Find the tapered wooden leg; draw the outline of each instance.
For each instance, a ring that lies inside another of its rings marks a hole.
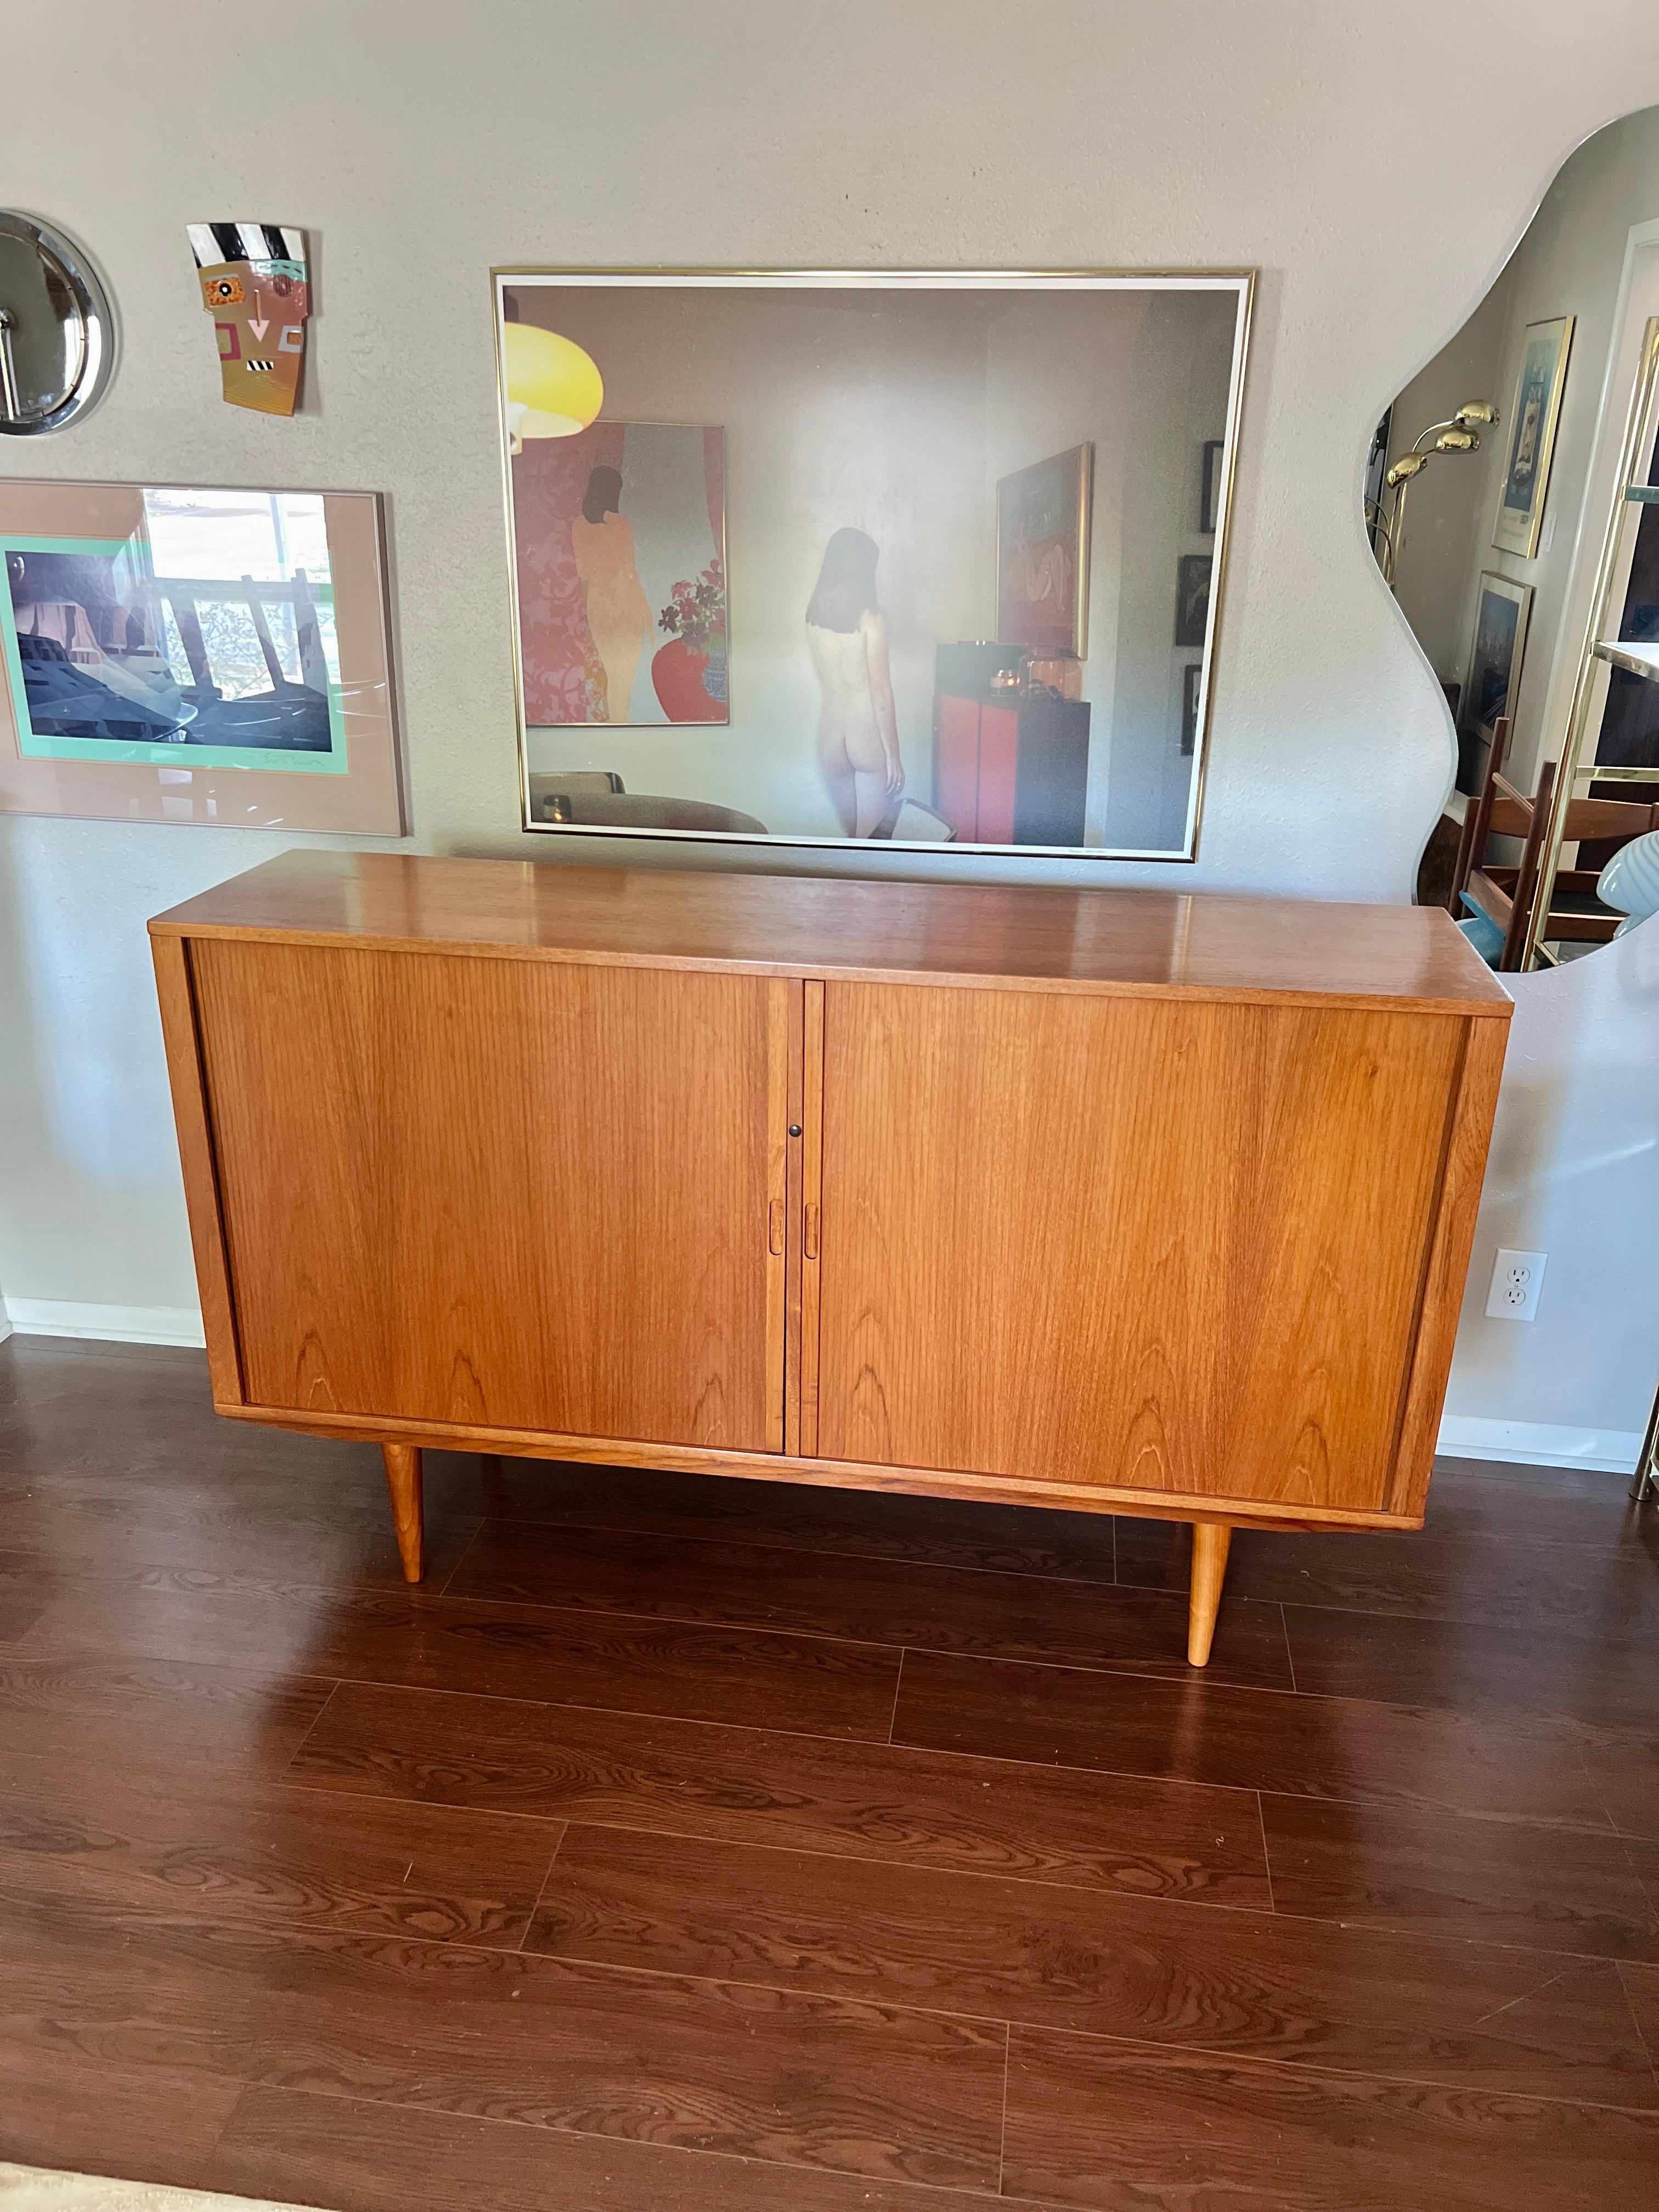
[[[1188,1661],[1193,1667],[1207,1665],[1224,1581],[1232,1528],[1227,1522],[1199,1520],[1194,1522],[1189,1599]]]
[[[398,1543],[405,1580],[414,1584],[422,1581],[423,1571],[422,1455],[420,1448],[389,1443],[381,1445]]]

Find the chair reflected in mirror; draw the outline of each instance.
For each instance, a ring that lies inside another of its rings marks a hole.
[[[1511,726],[1509,716],[1495,721],[1480,787],[1468,809],[1449,908],[1477,951],[1499,972],[1519,971],[1543,872],[1544,848],[1554,798],[1557,763],[1544,762],[1533,794],[1522,792],[1503,773]],[[1547,915],[1539,933],[1541,941],[1565,946],[1609,943],[1625,918],[1597,896],[1601,867],[1557,869]],[[1586,797],[1569,803],[1562,831],[1562,843],[1594,842],[1601,858],[1659,829],[1659,805]],[[1505,862],[1490,857],[1487,848],[1493,838],[1512,839],[1520,845],[1519,856]]]
[[[605,830],[623,829],[665,831],[766,834],[766,823],[751,815],[714,803],[666,795],[627,793],[621,776],[613,771],[568,771],[530,777],[532,818],[541,823]]]

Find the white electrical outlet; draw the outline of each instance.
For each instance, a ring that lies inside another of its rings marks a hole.
[[[1486,1310],[1488,1317],[1530,1322],[1536,1317],[1539,1296],[1547,1258],[1547,1254],[1500,1249],[1497,1253]]]

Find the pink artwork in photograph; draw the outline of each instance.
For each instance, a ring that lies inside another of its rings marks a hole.
[[[599,422],[570,438],[526,438],[511,461],[525,719],[529,727],[727,724],[724,434],[714,427]]]

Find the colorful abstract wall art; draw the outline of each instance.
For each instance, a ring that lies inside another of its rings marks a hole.
[[[204,308],[213,316],[225,402],[271,415],[291,417],[298,402],[310,306],[306,234],[300,229],[248,222],[190,224],[188,232],[199,276]]]
[[[719,428],[599,421],[575,436],[526,439],[510,459],[524,717],[532,727],[728,724],[724,432]]]

